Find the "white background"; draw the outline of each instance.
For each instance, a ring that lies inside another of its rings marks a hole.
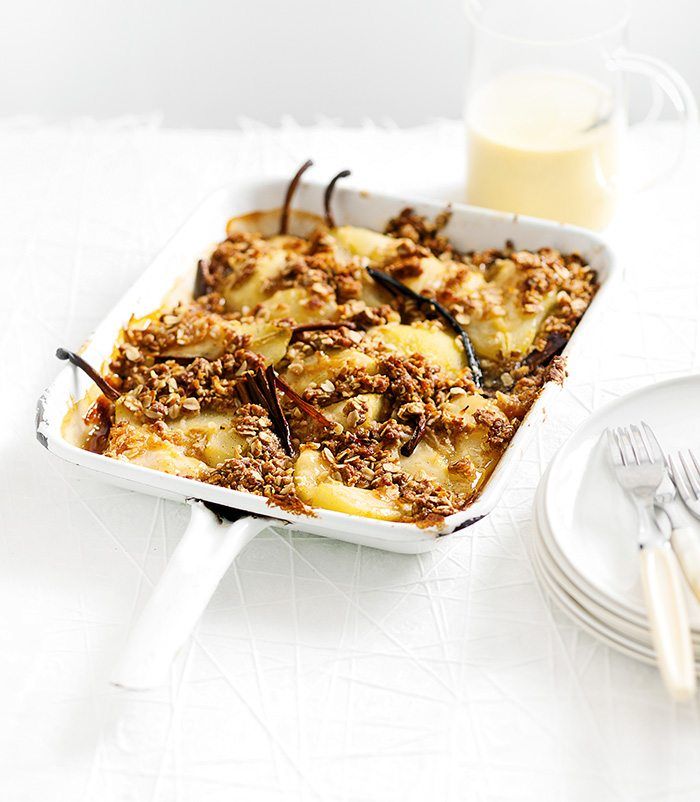
[[[58,121],[81,115],[103,118],[124,114],[161,112],[165,126],[214,128],[235,126],[242,116],[277,125],[285,114],[306,125],[322,114],[349,124],[390,119],[403,126],[441,116],[457,118],[461,113],[467,60],[464,0],[347,0],[341,3],[334,0],[101,0],[3,0],[0,25],[0,116],[27,114]],[[634,48],[666,59],[686,76],[696,94],[700,93],[700,59],[698,55],[700,4],[695,0],[633,0],[634,12],[629,44]],[[640,88],[633,95],[634,116],[640,116],[647,98]]]

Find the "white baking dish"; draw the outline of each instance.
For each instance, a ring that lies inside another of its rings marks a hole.
[[[183,501],[192,497],[290,522],[296,528],[353,542],[397,551],[416,552],[429,549],[437,534],[446,534],[482,518],[494,508],[534,429],[541,425],[557,384],[546,387],[512,440],[478,499],[470,508],[447,518],[438,530],[421,529],[413,524],[386,522],[318,509],[318,517],[296,516],[269,505],[261,497],[177,477],[87,452],[66,441],[61,433],[61,423],[70,405],[85,394],[91,383],[84,374],[67,364],[38,401],[36,437],[54,454],[103,475],[106,480],[134,490]],[[159,307],[167,291],[182,277],[189,283],[196,261],[225,236],[225,224],[231,216],[279,207],[289,179],[254,182],[223,188],[204,201],[87,340],[81,354],[97,367],[109,359],[117,334],[132,314],[139,316]],[[575,370],[575,352],[607,290],[614,269],[612,253],[598,236],[582,229],[455,204],[446,235],[461,249],[499,247],[509,238],[520,248],[531,249],[547,246],[581,253],[598,272],[601,288],[564,351],[571,370]],[[333,203],[337,222],[382,229],[389,218],[408,205],[431,217],[444,209],[445,203],[415,198],[397,198],[338,186]],[[324,183],[309,182],[299,187],[294,207],[320,213]]]
[[[425,529],[409,523],[394,523],[318,509],[316,517],[298,516],[267,505],[262,497],[173,476],[82,450],[63,438],[60,425],[71,404],[85,394],[92,382],[80,371],[67,364],[38,401],[36,434],[41,444],[63,459],[103,475],[107,481],[138,491],[178,500],[199,499],[258,516],[253,525],[249,515],[234,525],[238,532],[236,550],[265,525],[286,526],[345,541],[405,553],[418,553],[432,548],[438,536],[462,529],[486,516],[496,505],[534,430],[541,425],[559,385],[547,385],[529,412],[476,501],[468,509],[448,517],[438,529]],[[132,315],[140,316],[160,307],[168,290],[175,285],[192,287],[195,263],[224,237],[227,219],[249,212],[279,208],[289,180],[285,179],[252,182],[224,188],[207,197],[85,343],[81,354],[96,367],[109,360],[117,334]],[[565,349],[570,371],[575,371],[575,354],[608,290],[614,273],[613,256],[604,242],[595,234],[575,227],[455,204],[446,234],[457,247],[464,250],[502,246],[510,238],[518,248],[535,249],[549,245],[565,252],[579,251],[599,274],[601,288]],[[431,217],[444,209],[444,202],[382,195],[339,186],[334,197],[334,212],[338,224],[352,224],[382,230],[388,219],[408,205]],[[308,182],[298,187],[294,207],[320,214],[325,182]],[[183,582],[173,565],[173,582]],[[202,527],[201,515],[195,513],[192,520]],[[294,233],[295,220],[293,215],[290,232]]]

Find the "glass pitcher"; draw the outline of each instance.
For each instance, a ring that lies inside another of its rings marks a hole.
[[[655,58],[630,52],[625,45],[630,6],[623,0],[588,0],[574,3],[557,0],[467,0],[467,7],[472,29],[471,63],[466,111],[467,151],[466,202],[496,209],[547,218],[597,229],[605,227],[611,220],[621,188],[621,156],[627,124],[624,78],[626,71],[641,74],[651,80],[654,100],[646,121],[657,118],[663,106],[662,93],[666,94],[684,125],[683,143],[673,165],[680,162],[688,126],[697,121],[697,105],[690,89],[675,69]]]

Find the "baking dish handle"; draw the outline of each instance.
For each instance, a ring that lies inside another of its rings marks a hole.
[[[226,508],[225,519],[219,515],[214,507],[192,498],[189,502],[192,509],[190,521],[164,572],[131,630],[125,647],[111,680],[114,685],[132,689],[149,689],[163,684],[167,681],[171,664],[177,652],[191,634],[224,574],[236,556],[254,536],[272,524],[270,519],[251,515]]]

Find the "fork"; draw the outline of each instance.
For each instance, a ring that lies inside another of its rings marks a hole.
[[[628,492],[635,504],[638,514],[642,582],[652,638],[661,675],[671,696],[678,701],[688,700],[695,694],[696,682],[693,650],[687,610],[682,589],[680,569],[669,542],[655,523],[653,509],[655,495],[665,476],[665,466],[662,454],[657,454],[646,441],[639,427],[633,425],[628,428],[608,429],[607,434],[610,455],[615,475],[621,486]]]
[[[689,525],[690,519],[689,514],[690,504],[694,504],[697,510],[696,514],[700,517],[700,505],[692,494],[694,492],[690,484],[686,485],[680,476],[681,470],[670,456],[665,456],[653,431],[646,423],[641,424],[655,459],[664,459],[667,470],[655,496],[655,506],[664,512],[670,524],[670,541],[686,579],[696,597],[700,602],[700,539],[696,531]],[[688,499],[685,505],[680,499],[684,494]],[[690,454],[696,465],[695,458]]]
[[[700,463],[693,452],[688,448],[687,453],[687,460],[682,451],[678,451],[677,461],[669,455],[669,468],[675,485],[689,512],[696,518],[700,519]]]

